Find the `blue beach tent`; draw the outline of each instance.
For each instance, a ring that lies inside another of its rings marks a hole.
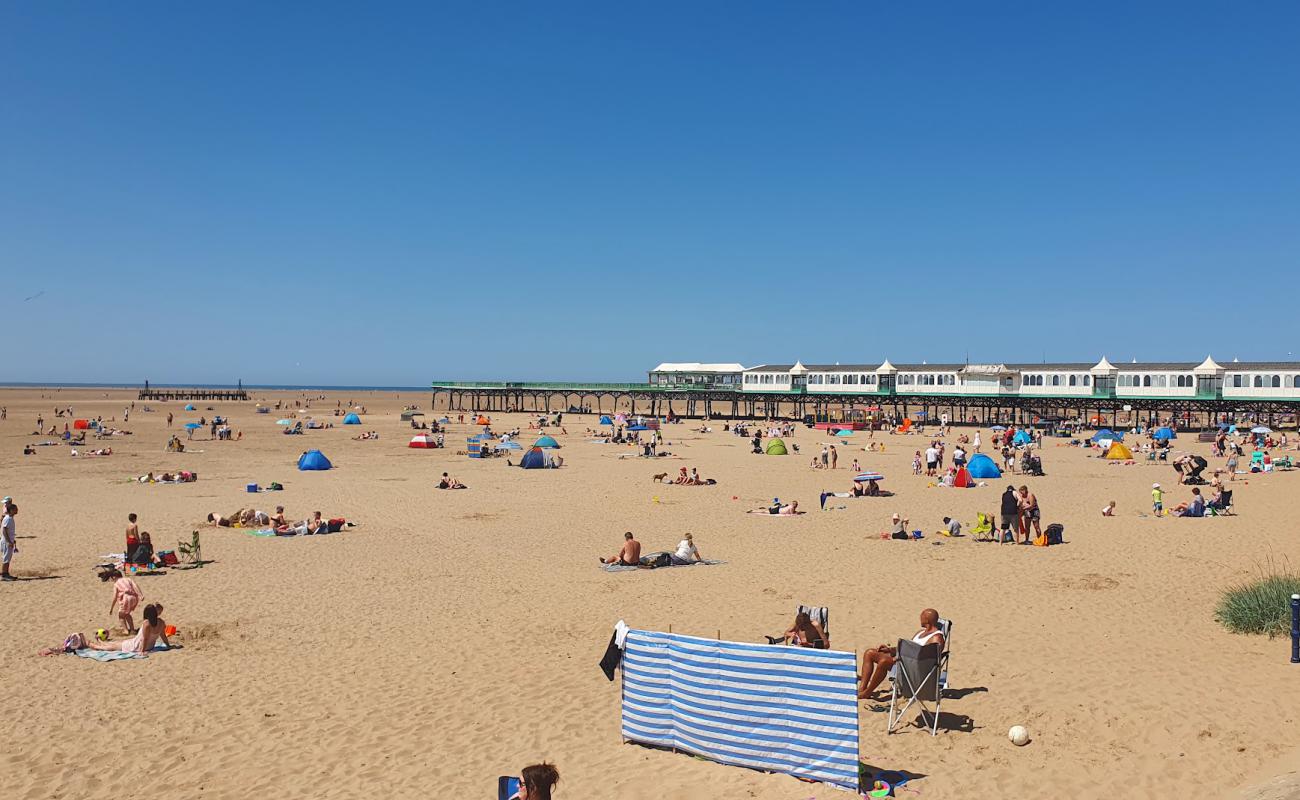
[[[362,424],[359,416],[355,413],[348,413],[344,418],[342,424],[347,425],[358,425]]]
[[[970,458],[967,468],[973,478],[980,479],[991,479],[1000,478],[1001,474],[1000,470],[995,463],[989,456],[982,454],[976,454]]]
[[[1168,440],[1177,438],[1176,432],[1168,427],[1161,427],[1156,430],[1153,435],[1154,439]]]
[[[1101,429],[1090,440],[1094,442],[1098,442],[1104,439],[1108,439],[1112,441],[1123,441],[1123,434],[1118,432],[1111,431],[1110,429]]]
[[[553,437],[547,435],[539,438],[533,445],[534,448],[544,448],[553,449],[561,447]]]
[[[532,447],[524,456],[520,462],[520,466],[525,469],[536,469],[545,468],[547,465],[544,451],[539,447]]]
[[[1022,430],[1016,433],[1013,439],[1013,444],[1017,445],[1032,444],[1033,438],[1028,431]]]
[[[600,419],[598,424],[603,425],[613,425],[611,418],[607,415],[601,415]]]
[[[317,471],[328,470],[332,468],[332,464],[320,450],[311,450],[302,454],[298,462],[298,469],[301,471]]]

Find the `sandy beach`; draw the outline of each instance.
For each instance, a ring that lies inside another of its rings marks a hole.
[[[749,642],[784,630],[799,602],[830,607],[834,649],[858,651],[914,633],[918,611],[930,605],[954,621],[950,695],[938,737],[913,726],[887,737],[885,715],[861,708],[861,758],[868,765],[923,774],[909,785],[922,797],[1227,797],[1289,754],[1300,733],[1300,688],[1286,641],[1228,634],[1212,617],[1219,591],[1273,562],[1300,563],[1293,512],[1300,471],[1237,477],[1236,516],[1187,520],[1150,517],[1151,482],[1164,484],[1169,505],[1189,498],[1168,464],[1115,464],[1049,439],[1042,451],[1047,477],[998,481],[970,490],[941,489],[910,473],[912,456],[926,437],[876,434],[885,452],[864,452],[869,435],[859,432],[839,447],[839,470],[820,472],[807,464],[827,436],[801,426],[793,438],[803,455],[752,456],[747,440],[692,421],[666,427],[668,458],[639,460],[631,448],[588,440],[596,416],[565,415],[561,469],[525,471],[456,454],[475,427],[451,423],[443,450],[409,450],[404,405],[430,406],[428,393],[310,393],[310,413],[337,426],[290,437],[249,403],[150,403],[121,422],[134,391],[0,389],[0,490],[20,506],[14,582],[0,585],[0,669],[9,678],[0,730],[7,797],[488,797],[499,776],[544,758],[559,765],[563,798],[841,798],[840,790],[620,742],[618,689],[596,667],[614,623]],[[92,569],[104,553],[120,552],[128,512],[163,550],[200,529],[207,566],[137,579],[148,602],[162,602],[184,649],[117,664],[35,653],[72,632],[111,626],[110,592]],[[1040,499],[1044,523],[1064,523],[1066,545],[1048,548],[1004,546],[936,536],[945,514],[970,524],[978,511],[994,511],[1006,483],[1027,483]],[[280,505],[298,520],[317,510],[358,524],[334,536],[265,538],[203,526],[208,512]],[[55,405],[134,431],[87,446],[113,448],[111,457],[71,457],[63,444],[22,456],[40,412],[50,426]],[[671,549],[687,530],[715,566],[610,574],[596,560],[617,550],[626,529],[652,550]],[[848,489],[853,459],[884,474],[893,498],[833,499],[819,512],[819,491]],[[164,453],[165,440],[186,420],[227,415],[241,440],[212,441],[198,430],[186,453]],[[651,476],[685,466],[719,482],[710,488],[660,485]],[[778,496],[811,512],[780,521],[743,513]],[[927,533],[919,542],[881,540],[895,511]],[[182,468],[200,474],[195,484],[141,485],[134,476]],[[298,472],[294,461],[308,448],[320,448],[336,465],[329,472]],[[332,410],[350,401],[368,408],[361,427],[338,425]],[[1012,724],[1030,728],[1031,745],[1016,749],[1006,738]],[[434,491],[444,470],[466,482],[468,491]],[[263,403],[304,401],[303,392],[257,393]],[[527,426],[530,414],[497,414],[493,427]],[[1209,457],[1209,446],[1185,434],[1174,447]],[[249,495],[244,485],[275,481],[284,492]],[[1098,513],[1111,498],[1119,502],[1116,518]],[[350,438],[374,429],[378,441]]]

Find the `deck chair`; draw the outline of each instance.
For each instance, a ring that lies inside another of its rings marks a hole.
[[[1207,511],[1216,516],[1224,516],[1233,514],[1233,490],[1224,490],[1222,493],[1221,505],[1213,508],[1207,507]]]
[[[952,621],[940,618],[939,625],[944,637],[942,651],[937,644],[918,645],[910,640],[899,639],[897,650],[896,662],[890,673],[892,687],[890,703],[890,715],[887,733],[893,733],[908,708],[914,703],[920,706],[923,724],[928,713],[931,719],[927,725],[933,735],[937,735],[939,710],[943,693],[948,687],[948,669],[951,645]],[[934,703],[934,711],[930,711],[926,703]],[[904,705],[898,707],[900,700]]]
[[[202,566],[200,535],[198,530],[194,530],[192,534],[192,538],[189,542],[179,541],[177,547],[177,552],[182,562],[192,564],[197,567]]]
[[[498,800],[511,800],[516,797],[520,789],[521,780],[517,777],[505,776],[498,777]]]
[[[830,633],[828,625],[829,612],[827,607],[813,607],[801,605],[797,607],[796,614],[801,613],[807,613],[811,621],[820,627],[826,638],[829,648]],[[780,644],[784,642],[784,635],[766,636],[769,644]]]
[[[977,514],[977,521],[971,532],[974,536],[976,541],[995,541],[993,534],[993,522],[988,514],[981,512]]]

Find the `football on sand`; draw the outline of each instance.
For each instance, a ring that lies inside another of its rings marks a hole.
[[[1008,735],[1011,742],[1017,746],[1025,746],[1029,741],[1029,731],[1023,726],[1016,725],[1010,728]]]

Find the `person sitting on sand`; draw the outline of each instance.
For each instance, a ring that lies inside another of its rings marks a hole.
[[[154,551],[149,532],[143,532],[139,534],[139,542],[134,551],[127,554],[127,562],[133,564],[154,565]]]
[[[878,687],[889,674],[896,661],[897,653],[896,647],[883,644],[863,654],[858,696],[860,700],[872,697]],[[921,629],[912,638],[913,642],[920,645],[937,644],[941,651],[944,645],[944,636],[939,627],[939,615],[935,609],[927,608],[920,613]]]
[[[869,497],[877,497],[881,496],[881,492],[878,481],[874,480],[870,480],[866,482],[865,495]]]
[[[134,635],[137,631],[132,615],[143,595],[137,584],[131,578],[125,577],[117,568],[113,567],[100,574],[101,581],[106,582],[110,580],[114,580],[114,594],[110,608],[111,615],[116,607],[118,618],[129,635]]]
[[[690,532],[686,532],[683,539],[678,545],[676,552],[672,555],[673,565],[685,565],[695,563],[703,560],[699,550],[693,540],[693,536]]]
[[[675,484],[680,485],[686,485],[689,481],[688,472],[687,467],[684,466],[679,469],[679,476],[674,481]]]
[[[943,529],[939,531],[940,535],[951,537],[961,537],[962,524],[958,521],[947,516],[943,517]]]
[[[1198,487],[1192,487],[1192,501],[1181,503],[1173,509],[1172,515],[1180,517],[1204,517],[1206,508],[1205,501]]]
[[[618,553],[608,559],[604,558],[599,559],[602,564],[615,564],[623,566],[638,566],[641,552],[641,544],[634,537],[633,533],[629,531],[624,534],[625,541]]]
[[[160,615],[163,608],[161,604],[151,604],[144,607],[144,624],[137,630],[132,638],[116,642],[99,642],[88,638],[83,634],[74,634],[65,641],[65,645],[54,648],[45,648],[39,652],[43,655],[65,652],[68,648],[68,643],[72,643],[72,649],[89,649],[98,651],[144,653],[152,649],[160,638],[164,645],[170,646],[166,632],[166,624]]]
[[[1103,517],[1114,517],[1117,504],[1115,500],[1111,500],[1102,510],[1101,513]]]
[[[902,518],[900,514],[894,513],[891,518],[891,522],[890,539],[905,540],[912,538],[906,529],[910,521],[906,518]]]
[[[450,477],[448,473],[444,472],[436,487],[439,489],[464,489],[467,487],[457,479]]]
[[[272,527],[278,530],[282,528],[289,528],[289,523],[285,515],[283,506],[278,505],[274,514],[271,515],[269,521]]]
[[[527,766],[522,770],[519,782],[519,790],[507,800],[552,800],[552,794],[555,784],[559,782],[559,775],[554,765],[545,762]]]
[[[829,649],[829,640],[824,632],[811,618],[807,612],[800,611],[797,615],[791,628],[784,633],[785,644],[801,647],[820,649]]]

